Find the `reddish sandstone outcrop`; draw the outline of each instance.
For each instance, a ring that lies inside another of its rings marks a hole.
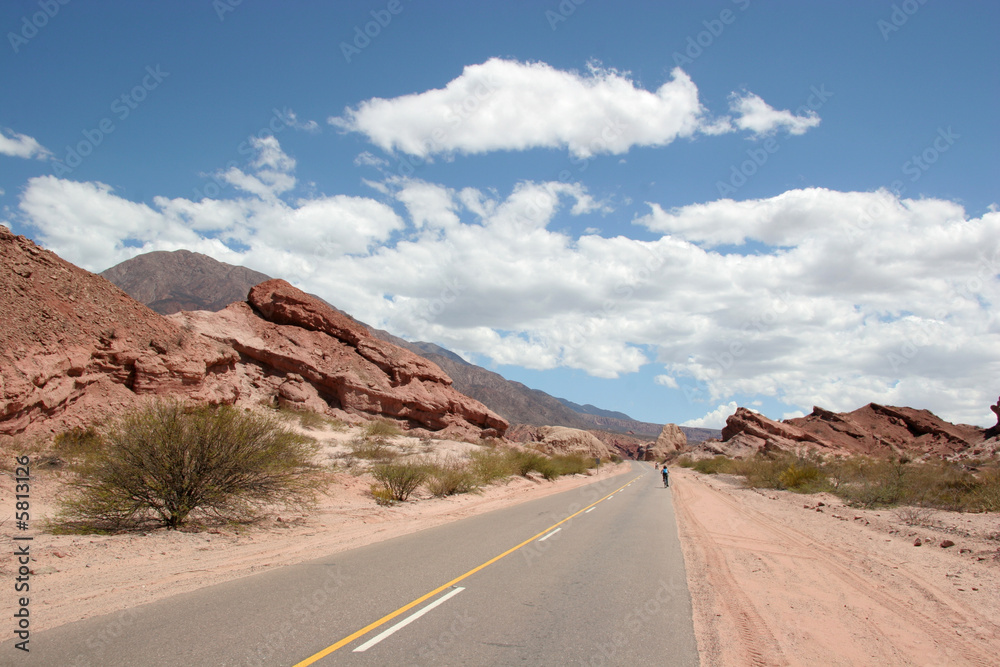
[[[955,458],[989,455],[997,449],[995,441],[991,440],[990,431],[967,425],[946,422],[928,411],[871,403],[850,413],[835,413],[815,406],[811,415],[778,422],[741,407],[728,419],[720,440],[707,441],[697,448],[705,453],[741,457],[764,451],[783,451],[796,452],[815,451],[845,455],[896,456],[916,457],[927,456]]]
[[[235,349],[242,356],[238,367],[241,393],[267,399],[275,395],[281,404],[316,410],[338,410],[352,414],[381,415],[404,421],[410,426],[457,437],[499,436],[506,431],[508,423],[480,403],[454,390],[449,377],[435,364],[411,352],[376,338],[363,326],[282,280],[271,280],[253,287],[246,303],[235,303],[216,313],[204,311],[174,314],[170,318]]]
[[[100,419],[134,403],[139,395],[182,393],[195,399],[216,402],[234,402],[238,396],[228,378],[238,357],[233,350],[189,333],[138,303],[104,279],[79,268],[0,225],[0,349],[0,434],[56,430]]]
[[[146,395],[175,395],[201,402],[251,404],[266,401],[303,409],[391,417],[440,435],[463,437],[503,435],[507,422],[451,387],[451,380],[436,365],[408,351],[374,338],[365,327],[284,282],[276,279],[253,288],[248,301],[234,304],[219,313],[184,313],[165,318],[142,305],[103,278],[78,268],[0,225],[0,434],[43,433],[98,421],[127,409]]]

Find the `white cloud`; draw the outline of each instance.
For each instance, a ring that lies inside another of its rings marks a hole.
[[[0,154],[28,159],[32,158],[43,160],[53,157],[51,152],[45,148],[35,139],[29,136],[15,132],[6,128],[0,128]]]
[[[659,385],[675,389],[680,388],[675,378],[671,376],[662,374],[654,377],[654,382]]]
[[[741,129],[749,130],[759,135],[771,134],[780,128],[785,128],[791,135],[799,135],[820,124],[820,118],[815,111],[809,111],[803,116],[797,116],[787,110],[778,111],[769,106],[763,99],[752,93],[734,94],[730,97],[730,107],[732,112],[738,114],[734,124]]]
[[[696,428],[702,428],[721,429],[725,426],[727,418],[736,412],[738,406],[735,401],[730,401],[729,403],[720,405],[714,410],[699,418],[689,420],[682,423],[681,426]]]
[[[575,157],[588,157],[598,154],[623,154],[634,146],[664,146],[680,138],[701,134],[718,134],[735,131],[730,117],[711,118],[699,102],[697,88],[685,71],[675,67],[670,79],[653,92],[637,86],[628,73],[591,64],[585,73],[559,70],[543,62],[529,63],[493,58],[479,65],[470,65],[445,87],[389,99],[373,98],[345,110],[342,116],[328,118],[328,122],[342,130],[363,133],[372,143],[389,152],[398,151],[426,159],[436,154],[468,153],[539,148],[567,148]],[[776,111],[750,92],[734,99],[733,110],[740,113],[736,126],[761,134],[783,127],[798,135],[819,122],[818,116],[797,117],[787,111]]]
[[[870,401],[927,408],[952,421],[992,425],[988,407],[1000,392],[1000,328],[994,312],[1000,297],[1000,211],[971,218],[957,203],[932,199],[901,199],[887,192],[840,192],[812,187],[746,203],[724,200],[666,210],[654,205],[638,222],[654,233],[653,240],[567,234],[564,217],[604,214],[609,208],[578,183],[522,182],[508,192],[452,188],[415,179],[391,178],[375,184],[377,198],[319,195],[290,202],[254,193],[221,201],[154,198],[151,205],[127,201],[105,184],[72,182],[48,176],[31,179],[21,196],[18,221],[40,231],[35,238],[73,262],[95,271],[149,250],[187,248],[290,280],[366,321],[404,336],[531,368],[573,367],[601,377],[616,377],[655,362],[664,368],[654,381],[667,388],[696,385],[714,404],[729,407],[737,396],[783,402],[792,410],[808,412],[814,406],[850,411]],[[267,188],[260,172],[269,170],[294,178],[277,145],[263,147],[250,175]],[[763,244],[754,255],[721,253],[717,246],[751,241]]]

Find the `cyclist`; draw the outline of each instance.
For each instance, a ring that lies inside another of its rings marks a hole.
[[[669,486],[668,474],[668,470],[666,465],[664,463],[662,470],[662,475],[664,486],[667,487]]]

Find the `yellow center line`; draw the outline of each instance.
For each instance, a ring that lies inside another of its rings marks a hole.
[[[293,667],[307,667],[371,631],[456,584],[523,547],[611,496],[638,478],[638,476],[629,482],[589,505],[538,533],[530,538],[418,598],[335,643],[310,657],[294,665]]]

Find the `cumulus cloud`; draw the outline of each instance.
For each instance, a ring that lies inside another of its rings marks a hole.
[[[807,111],[806,115],[798,116],[787,110],[775,110],[758,96],[752,93],[734,94],[730,97],[730,109],[739,116],[734,121],[737,127],[744,130],[749,130],[759,135],[771,134],[783,127],[790,135],[802,135],[809,129],[819,125],[821,119],[815,111]]]
[[[949,420],[992,424],[988,406],[1000,391],[1000,330],[994,313],[1000,298],[1000,211],[971,218],[958,203],[933,199],[902,199],[888,192],[841,192],[817,188],[792,190],[771,198],[741,202],[723,200],[665,210],[654,203],[636,222],[654,234],[650,240],[566,233],[565,217],[604,215],[610,207],[578,183],[524,181],[504,193],[395,177],[375,183],[374,198],[325,195],[293,200],[251,189],[228,201],[154,198],[151,204],[131,202],[101,183],[79,183],[48,176],[31,179],[20,197],[18,222],[37,228],[36,238],[71,261],[97,271],[144,251],[186,248],[291,280],[367,322],[410,338],[434,341],[452,349],[530,368],[572,367],[610,379],[654,363],[662,369],[654,382],[727,409],[739,397],[769,397],[801,412],[816,406],[849,411],[870,401],[930,408]],[[263,171],[294,177],[278,146],[264,146],[247,174],[267,186]],[[755,242],[755,254],[731,253],[732,244]],[[717,408],[701,419],[703,426],[724,415]]]
[[[0,128],[0,154],[16,157],[44,160],[52,157],[51,152],[45,148],[35,139],[29,136],[15,132],[6,128]]]
[[[634,146],[663,146],[697,133],[718,134],[734,131],[734,126],[764,135],[782,127],[797,135],[820,122],[818,116],[797,117],[788,111],[775,111],[757,96],[747,92],[733,99],[733,111],[739,114],[735,122],[727,116],[712,118],[699,102],[697,87],[684,71],[675,67],[669,79],[653,92],[637,86],[628,73],[591,64],[585,73],[557,69],[543,62],[530,63],[494,58],[481,64],[471,65],[444,87],[390,99],[372,98],[327,121],[342,130],[365,134],[372,143],[389,152],[398,151],[423,158],[439,154],[468,153],[539,148],[567,148],[573,155],[584,158],[599,154],[623,154]]]
[[[735,401],[730,401],[729,403],[720,405],[715,409],[711,411],[702,417],[685,421],[680,425],[686,427],[701,428],[720,429],[725,426],[727,418],[736,412],[738,406]]]

